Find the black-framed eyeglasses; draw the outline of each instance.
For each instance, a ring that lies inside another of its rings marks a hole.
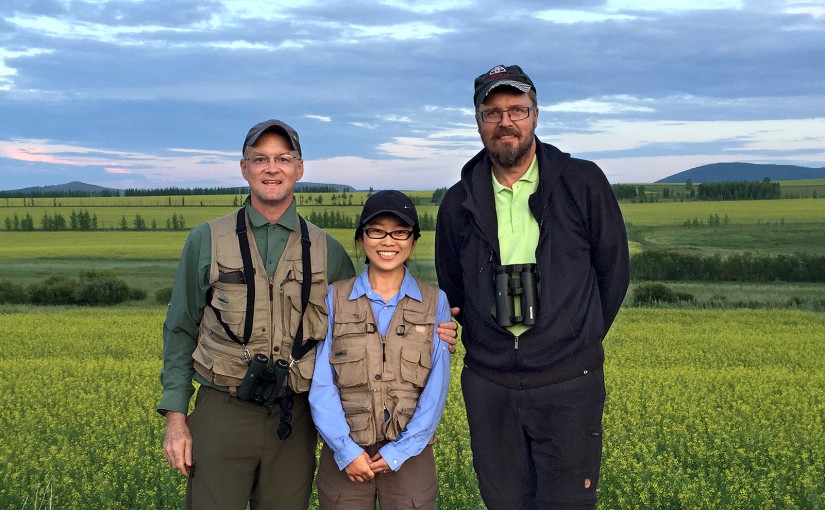
[[[270,157],[268,156],[257,154],[243,159],[250,162],[254,167],[262,168],[268,166],[270,160],[272,160],[277,167],[287,169],[292,167],[295,163],[301,159],[296,153],[286,153]]]
[[[532,106],[514,106],[505,110],[497,110],[481,111],[477,112],[477,116],[485,123],[497,123],[501,121],[505,113],[507,113],[510,120],[515,121],[526,119],[535,108]]]
[[[378,228],[370,227],[364,229],[364,233],[371,239],[382,239],[388,236],[395,240],[408,240],[413,234],[413,230],[397,230],[390,232]]]
[[[292,395],[288,393],[280,399],[280,421],[277,427],[277,434],[280,440],[286,440],[291,435],[292,429],[291,423],[292,416],[291,411],[293,407],[293,400]]]

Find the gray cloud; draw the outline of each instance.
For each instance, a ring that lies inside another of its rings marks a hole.
[[[433,136],[470,150],[479,147],[471,117],[472,78],[495,65],[519,63],[531,76],[538,87],[542,138],[559,138],[585,154],[643,157],[696,154],[708,157],[744,147],[724,129],[715,140],[673,140],[631,145],[635,126],[654,126],[658,120],[701,124],[707,130],[725,123],[825,119],[825,67],[816,64],[825,46],[825,15],[815,10],[790,12],[787,2],[746,2],[742,8],[690,10],[612,9],[607,1],[557,2],[521,1],[414,2],[282,2],[264,7],[228,2],[28,2],[6,1],[0,25],[0,115],[13,121],[0,124],[0,141],[29,137],[102,149],[164,153],[169,147],[234,151],[247,127],[264,118],[281,117],[299,128],[309,157],[331,161],[344,156],[386,161],[396,157],[430,157],[435,168],[445,155]],[[813,150],[787,149],[788,159],[805,152],[805,161],[819,161]],[[628,147],[600,150],[590,144],[612,145],[621,139]],[[11,159],[0,157],[0,172]],[[756,158],[761,151],[747,148]]]

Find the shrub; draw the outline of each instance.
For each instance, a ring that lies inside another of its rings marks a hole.
[[[158,304],[167,305],[171,301],[172,287],[165,287],[156,291],[154,295],[155,299]]]
[[[663,303],[675,303],[679,301],[678,297],[674,291],[662,283],[650,283],[640,285],[633,290],[633,301],[635,306],[648,306]]]
[[[74,295],[77,285],[77,281],[62,275],[57,275],[49,277],[44,281],[30,285],[28,293],[30,303],[38,305],[65,305],[74,303]]]
[[[15,304],[21,304],[28,301],[27,293],[23,286],[14,283],[8,280],[0,280],[0,303]]]
[[[88,272],[81,272],[79,284],[74,295],[74,304],[83,305],[95,306],[120,303],[130,298],[130,288],[124,281],[118,278],[112,272],[99,272],[92,271]]]
[[[678,301],[692,303],[695,301],[693,294],[683,291],[675,291],[675,295],[676,295]]]
[[[125,282],[110,272],[81,272],[79,280],[60,275],[52,276],[42,282],[32,284],[28,289],[18,293],[24,295],[24,301],[37,305],[72,305],[97,306],[118,304],[130,300],[144,300],[147,294],[141,289],[133,289]]]

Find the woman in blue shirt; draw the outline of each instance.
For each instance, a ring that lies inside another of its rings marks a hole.
[[[410,198],[397,191],[381,191],[371,196],[365,203],[355,237],[367,259],[367,268],[357,278],[333,284],[328,294],[329,326],[326,339],[318,345],[315,371],[309,397],[313,418],[324,441],[316,480],[320,509],[374,509],[377,498],[382,509],[434,508],[438,488],[432,448],[436,428],[444,408],[450,376],[448,345],[439,339],[435,330],[436,324],[450,321],[450,311],[445,294],[433,286],[411,276],[405,265],[420,235],[417,212]]]

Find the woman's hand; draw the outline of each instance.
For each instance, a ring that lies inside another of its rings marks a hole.
[[[350,481],[361,483],[374,478],[375,474],[370,468],[370,459],[366,452],[362,452],[359,456],[354,459],[350,464],[346,466],[345,471]]]

